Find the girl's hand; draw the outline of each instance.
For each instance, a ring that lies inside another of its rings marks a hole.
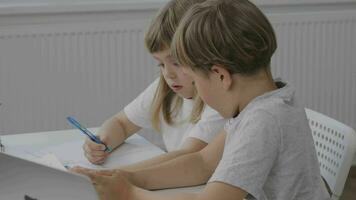
[[[71,168],[71,171],[82,174],[88,176],[91,180],[99,196],[100,200],[131,200],[132,193],[134,186],[131,184],[129,182],[119,170],[93,170],[80,167]]]
[[[85,141],[85,143],[83,145],[84,154],[85,156],[91,163],[96,164],[100,164],[104,163],[106,159],[110,153],[103,150],[105,150],[105,146],[101,144],[98,144],[92,141],[88,138]]]

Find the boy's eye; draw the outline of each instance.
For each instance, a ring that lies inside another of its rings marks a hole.
[[[174,62],[173,65],[177,67],[181,67],[180,66],[177,62]]]

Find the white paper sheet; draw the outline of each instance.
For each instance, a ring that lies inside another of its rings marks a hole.
[[[59,160],[56,155],[52,154],[47,154],[42,157],[34,160],[34,161],[47,166],[58,169],[65,171],[67,171],[67,170],[63,164]]]
[[[127,141],[114,151],[112,152],[104,164],[100,165],[96,165],[92,164],[85,158],[84,153],[82,147],[84,141],[79,140],[65,143],[60,145],[54,146],[47,148],[41,150],[41,152],[36,152],[37,155],[46,154],[52,154],[56,156],[63,165],[70,167],[77,166],[81,166],[94,169],[102,169],[113,168],[131,164],[144,160],[148,159],[161,154],[164,153],[161,149],[149,143],[142,138],[138,136],[131,137]]]

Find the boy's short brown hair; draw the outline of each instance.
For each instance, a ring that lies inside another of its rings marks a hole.
[[[173,38],[172,47],[173,54],[181,65],[190,67],[194,70],[196,69],[207,72],[214,65],[223,66],[232,73],[238,73],[244,75],[251,75],[263,68],[269,68],[270,64],[271,58],[277,47],[275,34],[271,25],[263,13],[252,3],[247,0],[208,0],[203,3],[195,5],[189,10],[182,20]]]

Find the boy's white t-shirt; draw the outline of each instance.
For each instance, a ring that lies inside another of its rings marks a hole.
[[[242,189],[249,193],[246,199],[269,200],[325,200],[330,198],[321,180],[319,165],[316,154],[312,136],[304,109],[295,105],[294,90],[287,85],[282,88],[265,94],[256,98],[247,105],[237,117],[229,120],[226,124],[224,128],[227,134],[222,158],[209,182],[222,182]]]
[[[195,124],[189,122],[189,118],[195,101],[188,99],[183,99],[183,102],[181,110],[178,115],[174,118],[174,122],[178,122],[171,125],[167,124],[163,119],[161,114],[161,133],[155,133],[161,135],[167,151],[171,151],[179,149],[182,144],[187,137],[192,137],[208,143],[223,129],[226,120],[222,118],[218,112],[207,106],[206,105],[201,117],[201,119]],[[150,108],[159,82],[159,77],[149,86],[135,99],[124,108],[124,111],[130,121],[139,126],[146,129],[153,129],[151,122]]]

